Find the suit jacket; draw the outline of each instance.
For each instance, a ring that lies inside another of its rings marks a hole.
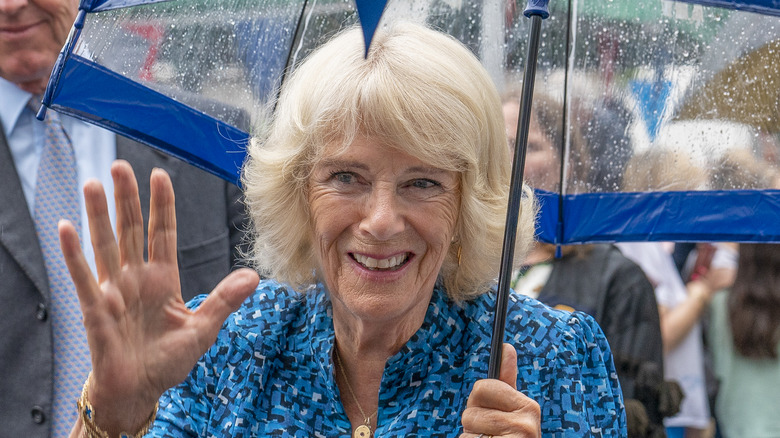
[[[53,365],[52,332],[48,310],[49,290],[47,276],[35,229],[7,142],[0,128],[0,436],[38,438],[49,438],[51,424],[50,417],[53,393]],[[242,247],[248,242],[243,238],[246,227],[246,215],[238,187],[179,160],[117,135],[117,156],[132,163],[138,181],[144,220],[148,222],[149,206],[149,174],[154,167],[163,168],[170,174],[176,195],[179,265],[183,296],[186,300],[197,294],[208,293],[233,268],[240,264]]]

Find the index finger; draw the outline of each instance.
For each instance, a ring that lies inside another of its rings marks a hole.
[[[474,433],[478,432],[498,436],[540,436],[541,409],[538,403],[524,394],[512,388],[505,382],[495,379],[483,379],[476,382],[467,401],[467,408],[462,412],[461,421],[465,432]]]
[[[472,408],[479,408],[495,410],[505,412],[512,412],[518,410],[527,402],[532,402],[532,400],[520,392],[500,380],[487,378],[479,380],[475,383],[467,401],[467,407]]]

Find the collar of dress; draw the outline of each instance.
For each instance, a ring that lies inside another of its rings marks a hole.
[[[397,353],[388,359],[382,381],[382,389],[402,385],[422,384],[431,368],[439,368],[433,364],[447,361],[454,365],[471,360],[475,352],[460,349],[474,344],[468,340],[474,327],[469,327],[473,316],[474,307],[483,308],[490,299],[485,295],[460,305],[450,299],[441,285],[437,284],[434,289],[423,324],[418,330]],[[329,384],[334,395],[339,393],[335,385],[332,351],[335,339],[334,335],[331,303],[325,285],[319,284],[307,291],[307,327],[312,357],[319,365],[320,377]],[[489,318],[478,318],[479,325],[484,331],[483,325],[489,325]]]

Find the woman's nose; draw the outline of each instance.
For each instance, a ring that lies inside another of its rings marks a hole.
[[[20,10],[20,9],[28,4],[28,0],[0,0],[0,13],[7,15],[12,15]]]
[[[387,240],[400,233],[405,229],[405,221],[397,198],[397,194],[394,188],[374,188],[367,202],[363,218],[360,224],[361,231],[368,233],[375,238],[379,240]]]

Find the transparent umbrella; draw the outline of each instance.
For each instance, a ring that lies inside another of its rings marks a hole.
[[[636,15],[621,1],[576,0],[550,3],[550,18],[543,33],[534,99],[534,116],[539,122],[539,129],[551,146],[542,165],[534,164],[542,154],[530,145],[526,159],[526,181],[536,188],[542,204],[538,227],[539,240],[560,245],[593,242],[649,241],[780,241],[780,224],[774,219],[780,212],[780,196],[776,184],[778,137],[740,119],[715,118],[703,113],[682,120],[679,108],[701,89],[713,49],[739,43],[744,34],[730,24],[739,20],[753,21],[756,32],[769,33],[768,23],[780,21],[777,2],[685,2],[663,1],[633,2]],[[765,100],[732,85],[713,82],[705,88],[717,96],[736,96],[762,109],[738,112],[767,118],[777,114],[776,98]],[[520,20],[508,29],[507,73],[502,85],[509,95],[521,80],[514,68],[525,60],[511,51],[515,41],[522,45],[526,24]],[[773,52],[760,59],[760,69],[773,69],[776,63]],[[773,75],[744,75],[771,84]]]
[[[780,225],[775,219],[779,202],[770,182],[757,188],[743,184],[717,185],[713,170],[725,167],[724,154],[735,149],[751,150],[764,167],[777,167],[778,135],[745,119],[712,117],[736,106],[719,103],[737,98],[762,107],[738,112],[770,120],[777,115],[776,100],[758,98],[737,88],[734,81],[701,87],[715,48],[748,39],[729,23],[760,18],[764,24],[751,26],[760,33],[777,21],[778,6],[774,0],[681,2],[652,0],[636,3],[623,0],[552,1],[550,16],[541,32],[536,92],[551,98],[538,100],[558,116],[545,121],[559,153],[546,172],[557,180],[551,185],[536,184],[542,204],[538,238],[557,244],[642,240],[713,241],[779,241]],[[322,41],[342,27],[361,21],[377,22],[399,16],[426,21],[461,39],[479,56],[501,90],[508,94],[521,87],[530,26],[513,0],[395,0],[388,3],[344,0],[294,1],[266,0],[83,1],[81,14],[44,99],[44,104],[99,124],[169,152],[232,181],[237,181],[245,145],[253,126],[264,126],[285,73]],[[653,176],[650,156],[638,167],[636,162],[652,151],[660,151],[681,167],[662,182],[646,181]],[[776,51],[770,43],[762,65],[764,75],[742,75],[750,83],[773,83]],[[697,89],[719,96],[694,99]],[[692,106],[708,109],[682,118]]]
[[[264,123],[285,72],[318,43],[343,26],[362,20],[367,40],[371,37],[383,10],[384,2],[324,0],[319,1],[241,0],[82,0],[79,13],[69,39],[60,56],[44,98],[44,105],[98,124],[170,153],[236,183],[250,128]]]

